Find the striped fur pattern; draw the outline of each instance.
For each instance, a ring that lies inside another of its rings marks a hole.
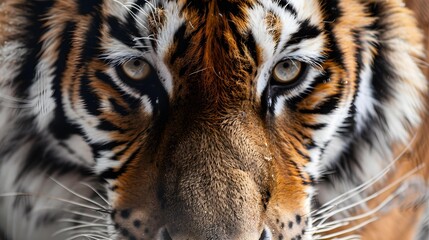
[[[399,0],[197,0],[7,0],[0,4],[0,185],[0,239],[155,239],[159,240],[212,239],[268,240],[331,239],[360,239],[355,232],[371,222],[362,217],[352,228],[341,229],[338,221],[365,209],[366,199],[393,168],[398,151],[393,146],[407,146],[422,121],[428,84],[418,65],[422,54],[421,35],[411,14]],[[293,83],[283,83],[275,76],[277,67],[288,61],[300,66],[300,73]],[[144,62],[145,78],[133,79],[125,67],[134,60],[138,68]],[[423,196],[426,188],[424,179],[416,177],[413,181],[401,181],[421,188]],[[393,191],[392,196],[409,196],[405,187]],[[396,207],[386,202],[384,210]],[[420,167],[404,174],[413,175]]]

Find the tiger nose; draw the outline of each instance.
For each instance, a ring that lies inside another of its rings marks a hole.
[[[175,239],[172,238],[166,228],[163,228],[160,232],[159,237],[160,235],[159,240],[190,240],[194,238],[186,237],[182,237]],[[269,229],[267,228],[265,228],[262,232],[258,240],[272,240],[272,235]],[[241,237],[240,239],[236,239],[238,240],[242,240]],[[214,238],[209,238],[212,239],[216,239]],[[242,239],[244,240],[244,238]]]

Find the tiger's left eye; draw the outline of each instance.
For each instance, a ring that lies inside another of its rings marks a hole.
[[[141,59],[133,59],[126,62],[122,65],[122,69],[125,74],[131,79],[136,81],[140,81],[145,79],[145,78],[149,76],[152,70],[150,65],[145,61]]]
[[[284,60],[278,63],[274,68],[272,74],[273,78],[277,84],[282,85],[289,85],[293,84],[298,80],[299,80],[304,70],[305,70],[304,63],[295,60],[291,60],[287,59],[289,60]]]

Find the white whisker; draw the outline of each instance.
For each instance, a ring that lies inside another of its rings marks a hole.
[[[192,76],[193,75],[207,70],[209,68],[204,68],[193,72],[188,75],[188,76]]]
[[[100,227],[96,227],[90,230],[77,230],[69,232],[72,234],[91,233],[104,234],[107,236],[109,232],[108,230],[99,228]]]
[[[155,14],[156,8],[150,1],[146,1],[146,2],[151,8],[150,12],[151,12],[152,17],[156,25],[157,28],[158,26],[158,22],[156,20],[156,16]],[[158,18],[159,23],[160,21],[159,14],[158,16],[157,14]]]
[[[69,200],[61,198],[48,196],[45,196],[37,194],[29,193],[22,193],[16,192],[18,193],[10,193],[0,194],[0,197],[9,197],[24,196],[43,197],[49,199],[55,200],[71,204],[72,205],[84,208],[89,209],[96,211],[104,211],[108,212],[108,210],[103,208],[104,209],[102,209],[84,204]]]
[[[363,219],[370,216],[371,215],[376,213],[396,198],[399,194],[397,192],[389,196],[381,203],[376,207],[365,213],[355,216],[342,219],[330,222],[324,225],[318,226],[317,227],[317,228],[321,228],[315,231],[315,233],[319,233],[329,231],[334,229],[336,229],[328,226],[332,225],[340,227],[345,224],[346,225],[350,224],[350,222]],[[325,226],[326,226],[330,228],[325,228]]]
[[[376,217],[374,217],[357,225],[347,229],[324,236],[316,236],[315,239],[316,240],[330,239],[335,237],[343,235],[347,233],[349,233],[362,228],[367,225],[379,219]]]
[[[70,234],[74,234],[91,233],[102,234],[108,236],[108,231],[104,229],[102,229],[98,227],[94,227],[93,229],[87,230],[83,229],[71,231]]]
[[[340,195],[326,203],[316,210],[315,210],[310,213],[311,215],[315,214],[316,216],[324,213],[328,211],[349,199],[354,196],[362,192],[372,186],[377,182],[383,178],[394,166],[406,152],[410,149],[416,138],[415,134],[409,143],[393,161],[386,166],[381,172],[381,173],[371,178],[367,181],[352,189]]]
[[[80,225],[76,226],[68,227],[61,229],[54,233],[53,234],[52,236],[56,236],[62,233],[64,233],[72,230],[85,228],[96,227],[106,227],[109,225],[101,224],[86,224],[84,225]]]
[[[67,191],[80,198],[101,208],[102,209],[106,209],[106,207],[84,196],[83,196],[68,188],[54,179],[53,178],[49,178]]]
[[[76,223],[83,225],[84,224],[92,224],[97,223],[99,223],[97,222],[101,220],[95,220],[94,222],[90,222],[79,220],[67,218],[68,219],[61,219],[57,221],[61,222]],[[105,224],[106,227],[110,225],[109,224]]]
[[[80,235],[73,236],[66,239],[64,240],[71,240],[76,239],[81,237],[85,237],[91,239],[97,240],[106,239],[111,239],[101,235],[95,234],[78,234]]]
[[[158,40],[154,38],[149,36],[144,36],[146,37],[136,37],[134,38],[135,42],[137,40],[145,40],[154,41],[158,43],[159,43],[159,40]]]
[[[107,201],[107,199],[103,197],[103,195],[98,192],[95,188],[86,183],[82,182],[81,183],[81,184],[89,188],[95,192],[109,207],[110,205],[109,201]]]
[[[104,220],[104,221],[106,220],[105,216],[104,218],[99,216],[96,216],[91,214],[79,212],[75,211],[65,210],[64,211],[71,213],[75,215],[77,215],[90,218],[100,220]]]
[[[96,219],[98,220],[105,221],[108,216],[107,214],[98,211],[94,211],[99,214],[101,215],[99,216],[93,215],[88,213],[78,212],[80,211],[65,209],[61,208],[57,208],[46,207],[38,209],[38,211],[46,211],[50,210],[61,211],[69,213],[75,215],[92,219]]]
[[[117,0],[112,0],[115,2],[119,4],[127,10],[128,12],[136,22],[139,25],[148,31],[150,30],[145,26],[143,22],[141,22],[137,15],[133,13],[129,6],[131,6],[129,5],[124,4]],[[132,6],[132,3],[131,5]]]
[[[339,209],[323,216],[315,219],[314,222],[316,222],[320,221],[321,222],[317,225],[319,226],[321,225],[327,220],[331,217],[341,212],[349,209],[373,199],[379,196],[390,189],[403,181],[420,170],[426,165],[422,164],[417,167],[413,169],[403,176],[392,183],[386,186],[380,190],[361,200],[355,203],[349,205],[345,207]]]
[[[342,227],[346,226],[350,224],[350,222],[344,221],[340,221],[342,222],[338,222],[335,224],[330,222],[325,225],[320,227],[321,228],[317,227],[308,229],[307,232],[309,232],[313,234],[319,234],[325,232],[326,232]]]

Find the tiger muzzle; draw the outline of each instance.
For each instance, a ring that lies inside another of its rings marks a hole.
[[[270,163],[266,157],[269,153],[261,131],[256,131],[257,127],[236,119],[216,125],[198,122],[187,124],[187,128],[171,131],[167,126],[166,131],[170,131],[171,137],[165,137],[151,162],[141,163],[140,171],[135,171],[119,180],[128,185],[128,192],[134,192],[135,200],[128,200],[118,201],[117,208],[129,210],[125,219],[120,211],[113,218],[120,232],[126,232],[121,236],[141,236],[145,239],[175,240],[194,239],[228,239],[247,240],[270,239],[268,232],[265,228],[265,211],[266,205],[269,200],[270,184],[269,173]]]

